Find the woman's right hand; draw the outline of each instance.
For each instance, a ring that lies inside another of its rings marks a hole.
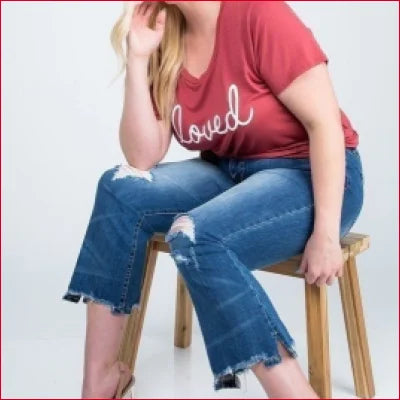
[[[133,58],[142,57],[149,57],[152,52],[157,48],[162,39],[165,28],[166,12],[165,8],[161,9],[156,17],[155,30],[148,27],[149,18],[158,2],[154,1],[146,2],[148,1],[137,1],[134,10],[132,18],[131,27],[127,37],[128,56]]]

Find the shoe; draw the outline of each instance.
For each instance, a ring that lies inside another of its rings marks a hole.
[[[119,385],[116,394],[117,395],[113,398],[116,399],[118,398],[123,399],[130,399],[134,398],[133,391],[133,387],[135,382],[135,378],[134,375],[132,375],[130,380],[125,387],[126,388],[123,388],[121,393],[121,397],[117,397],[119,392]]]

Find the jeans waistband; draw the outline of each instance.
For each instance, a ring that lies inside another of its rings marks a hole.
[[[246,172],[253,170],[275,168],[293,168],[310,169],[310,157],[302,158],[286,157],[278,156],[280,157],[248,158],[249,159],[244,158],[228,157],[219,156],[209,150],[202,152],[201,153],[201,158],[210,162],[216,165],[227,172],[232,178],[239,181],[242,180]],[[353,160],[360,164],[360,156],[358,148],[354,148],[346,147],[346,159],[348,164],[353,164],[352,159]]]

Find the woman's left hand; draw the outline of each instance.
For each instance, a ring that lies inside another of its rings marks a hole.
[[[319,234],[313,232],[309,238],[305,247],[299,269],[297,272],[305,274],[306,281],[310,284],[316,283],[318,287],[324,284],[331,285],[334,281],[335,277],[340,277],[343,273],[343,267],[344,263],[341,246],[339,240],[333,240],[329,235]]]

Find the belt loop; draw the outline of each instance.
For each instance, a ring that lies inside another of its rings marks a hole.
[[[233,158],[229,158],[229,172],[232,178],[233,179],[234,179],[237,173],[237,171],[235,171],[235,160]]]
[[[246,169],[245,162],[246,161],[239,161],[238,165],[238,169],[240,172],[241,180],[245,179],[244,178],[244,174]]]

